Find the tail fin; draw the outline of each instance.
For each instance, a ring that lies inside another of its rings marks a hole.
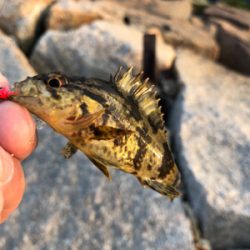
[[[144,185],[147,185],[154,190],[160,193],[169,197],[171,201],[175,198],[181,194],[174,186],[163,184],[162,182],[158,182],[157,180],[146,179],[148,180],[144,180]]]

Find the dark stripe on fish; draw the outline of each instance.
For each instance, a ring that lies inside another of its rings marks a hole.
[[[103,127],[104,126],[108,123],[109,115],[107,112],[104,112],[102,116],[103,125],[102,123]]]
[[[172,155],[168,146],[167,143],[165,143],[163,144],[164,148],[164,153],[161,166],[158,169],[159,173],[158,177],[162,179],[163,179],[167,176],[170,171],[174,166],[174,163]]]
[[[115,111],[117,111],[115,106],[114,105],[110,105],[107,109],[105,113],[110,114],[110,117],[111,115],[113,121],[116,123],[119,128],[124,128],[124,124],[123,126],[122,121],[119,120],[115,114],[118,113]]]
[[[150,114],[147,118],[150,125],[154,134],[155,134],[159,131],[157,130],[160,129],[160,124],[156,124],[155,121],[155,119],[154,114]]]
[[[106,103],[106,99],[96,93],[91,92],[90,90],[84,89],[83,91],[85,95],[98,102],[104,106]]]
[[[147,129],[146,128],[142,128],[138,127],[136,129],[139,134],[140,134],[141,138],[143,138],[147,144],[150,144],[152,142],[152,138],[151,137],[148,133]]]
[[[129,96],[127,98],[128,102],[127,103],[129,104],[130,108],[130,113],[136,120],[137,121],[142,121],[143,119],[143,118],[139,110],[140,110],[139,106],[138,101],[133,98],[135,97]]]
[[[85,115],[89,114],[89,112],[87,104],[85,102],[81,104],[80,107],[82,111],[82,114]]]
[[[47,84],[46,87],[47,91],[51,93],[51,95],[54,99],[59,100],[61,99],[61,96],[57,94],[57,90],[53,88],[48,86]]]
[[[138,140],[138,144],[139,148],[137,151],[133,160],[134,167],[137,171],[138,170],[141,168],[144,157],[147,151],[146,146],[147,146],[142,139],[143,138],[139,138]]]

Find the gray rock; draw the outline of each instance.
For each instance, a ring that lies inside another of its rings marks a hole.
[[[212,21],[218,26],[217,33],[217,40],[220,47],[220,52],[219,61],[225,65],[246,75],[250,75],[250,29],[248,30],[241,29],[225,21],[218,20],[217,18]]]
[[[43,13],[47,7],[51,4],[53,0],[25,0],[27,1],[19,0],[13,0],[9,1],[5,0],[1,0],[2,4],[0,7],[0,28],[10,35],[13,35],[22,49],[26,52],[29,52],[36,34],[38,23]]]
[[[131,27],[127,27],[123,24],[119,24],[103,21],[97,21],[91,24],[83,26],[75,30],[66,32],[56,31],[49,31],[41,38],[34,51],[31,57],[31,62],[38,72],[45,72],[59,70],[71,75],[79,75],[100,77],[104,78],[108,78],[110,73],[115,73],[120,66],[126,67],[135,66],[136,70],[141,70],[142,58],[142,49],[143,33]],[[157,47],[159,67],[170,68],[175,58],[175,52],[173,48],[164,44],[161,40]]]
[[[6,76],[9,80],[11,82],[19,81],[24,79],[28,76],[34,75],[35,73],[34,69],[32,67],[22,52],[17,46],[15,42],[10,38],[5,35],[1,32],[0,33],[0,72]]]
[[[112,171],[113,181],[109,182],[98,169],[93,166],[82,154],[78,153],[69,160],[65,160],[59,153],[60,149],[65,143],[64,139],[56,135],[48,128],[39,131],[40,141],[36,152],[27,160],[23,163],[27,180],[26,192],[21,205],[11,218],[0,227],[0,249],[7,249],[129,249],[194,249],[189,220],[185,216],[180,198],[171,203],[166,198],[151,190],[142,188],[135,178],[118,171]]]
[[[180,51],[177,56],[176,67],[184,86],[178,98],[172,114],[171,125],[177,160],[182,171],[188,197],[195,213],[200,222],[204,236],[210,240],[214,249],[245,248],[250,247],[250,156],[250,108],[250,78],[233,73],[214,63],[187,51]]]

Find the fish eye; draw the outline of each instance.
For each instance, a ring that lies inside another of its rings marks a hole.
[[[47,83],[50,87],[54,88],[58,88],[62,86],[63,84],[61,79],[56,78],[53,78],[49,79]]]

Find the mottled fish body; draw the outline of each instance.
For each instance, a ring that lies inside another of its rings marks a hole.
[[[179,193],[176,188],[178,184],[180,176],[168,144],[166,130],[156,95],[155,87],[147,81],[143,81],[141,74],[134,77],[131,69],[124,74],[118,73],[108,81],[97,79],[78,79],[68,77],[60,73],[40,74],[15,84],[15,91],[18,95],[10,97],[10,99],[24,106],[31,112],[47,123],[57,132],[65,136],[69,141],[62,151],[65,157],[69,158],[79,149],[110,179],[109,168],[113,167],[136,176],[143,186],[147,186],[167,196],[171,199],[175,198]]]

